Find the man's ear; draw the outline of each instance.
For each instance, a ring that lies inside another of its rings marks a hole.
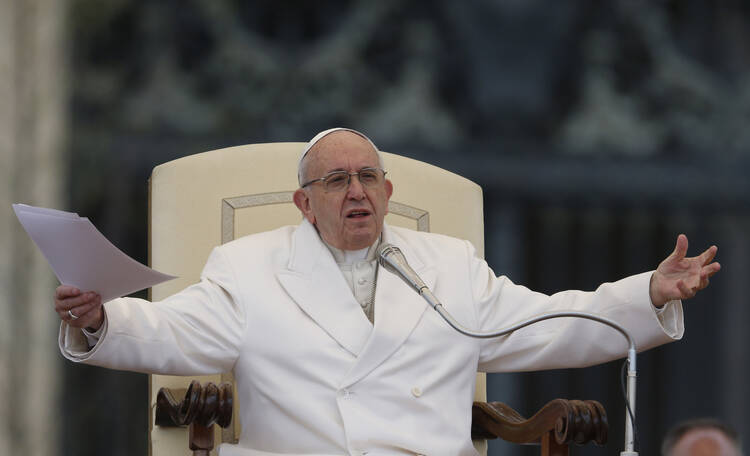
[[[303,216],[312,224],[315,225],[315,218],[310,205],[310,199],[305,190],[300,188],[295,191],[293,195],[293,200],[298,209],[302,212]]]
[[[388,204],[387,204],[391,197],[393,192],[393,185],[391,181],[387,179],[386,178],[385,183],[386,197],[387,195],[386,202],[386,213],[388,213]]]

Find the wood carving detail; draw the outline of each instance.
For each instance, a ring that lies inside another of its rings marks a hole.
[[[588,401],[556,399],[549,402],[531,418],[526,419],[513,409],[505,404],[497,402],[486,403],[482,402],[475,402],[472,411],[472,438],[492,439],[497,438],[516,443],[527,443],[540,442],[544,434],[550,432],[558,444],[565,445],[570,443],[585,444],[592,441],[602,446],[607,441],[608,423],[606,412],[598,401]]]
[[[231,422],[232,417],[233,395],[232,384],[225,382],[217,385],[209,381],[204,387],[198,381],[193,380],[185,392],[184,399],[179,402],[174,399],[173,392],[168,388],[161,388],[157,395],[155,421],[158,426],[186,426],[194,423],[208,428],[215,423],[225,429]]]

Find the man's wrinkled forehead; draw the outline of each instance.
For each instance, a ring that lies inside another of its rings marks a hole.
[[[315,146],[323,139],[329,135],[336,132],[349,132],[357,135],[361,137],[366,140],[373,149],[377,152],[378,150],[372,141],[364,134],[356,130],[341,127],[338,127],[326,130],[325,130],[317,134],[308,142],[306,146],[301,153],[299,159],[298,165],[301,164],[304,159],[310,151]]]

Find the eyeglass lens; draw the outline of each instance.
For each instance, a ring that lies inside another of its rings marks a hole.
[[[325,185],[327,190],[341,190],[348,187],[350,182],[351,176],[357,175],[360,182],[363,186],[373,186],[380,182],[382,171],[375,169],[363,169],[356,173],[349,173],[345,171],[335,172],[328,175],[324,180]]]

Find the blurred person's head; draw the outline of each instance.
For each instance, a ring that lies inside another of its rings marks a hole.
[[[672,428],[666,435],[662,444],[662,456],[742,456],[740,439],[736,431],[729,426],[715,419],[703,418],[682,422]]]

